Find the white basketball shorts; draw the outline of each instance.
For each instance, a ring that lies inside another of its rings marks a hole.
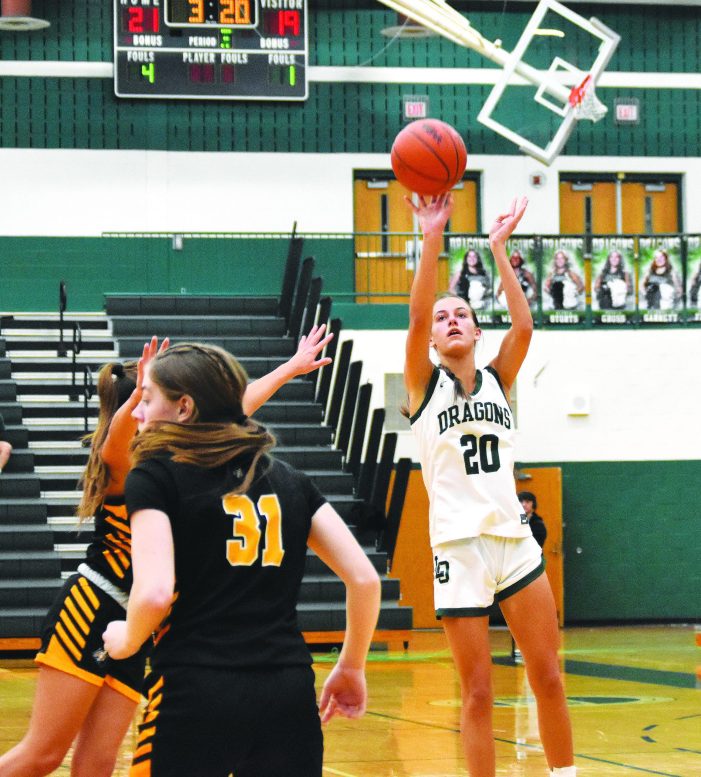
[[[490,535],[481,535],[440,544],[433,548],[434,564],[434,602],[437,617],[469,617],[484,616],[495,600],[500,601],[516,593],[538,577],[545,569],[541,548],[532,536],[521,538],[509,538]]]

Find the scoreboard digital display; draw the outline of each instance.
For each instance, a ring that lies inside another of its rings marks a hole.
[[[265,100],[304,100],[308,97],[307,74],[308,49],[307,26],[307,0],[114,0],[115,94],[120,97],[153,98]]]

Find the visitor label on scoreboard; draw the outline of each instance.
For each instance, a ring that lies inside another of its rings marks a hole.
[[[694,323],[701,324],[701,236],[697,235],[690,235],[686,237],[686,271],[687,285],[686,289],[687,309],[687,321]]]
[[[624,325],[634,320],[636,316],[635,303],[635,242],[633,238],[610,237],[593,237],[592,242],[591,273],[592,280],[591,301],[592,319],[594,324],[609,325]]]
[[[640,322],[650,324],[675,324],[680,322],[683,308],[682,265],[681,254],[681,240],[679,236],[652,236],[639,238],[639,271],[638,306]]]
[[[202,99],[302,100],[308,97],[307,80],[308,48],[306,0],[114,0],[115,93],[120,97]]]
[[[494,305],[494,282],[498,281],[488,237],[466,236],[453,236],[449,238],[448,245],[449,288],[451,292],[457,294],[467,300],[476,314],[480,324],[490,324],[494,322],[493,303]]]
[[[582,237],[542,238],[542,282],[541,287],[543,322],[550,325],[577,325],[585,322],[586,312],[585,301],[584,262],[583,258],[584,242]]]

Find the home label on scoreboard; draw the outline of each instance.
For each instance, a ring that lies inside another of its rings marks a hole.
[[[307,0],[114,0],[115,94],[120,97],[194,99],[283,100],[304,100],[308,97],[307,74],[308,50],[307,21]]]

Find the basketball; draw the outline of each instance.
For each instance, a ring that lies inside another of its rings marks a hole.
[[[436,119],[424,119],[412,122],[399,132],[394,141],[391,151],[391,165],[398,181],[408,189],[421,195],[438,195],[451,189],[461,178],[466,168],[467,156],[466,146],[458,132],[451,125]]]

